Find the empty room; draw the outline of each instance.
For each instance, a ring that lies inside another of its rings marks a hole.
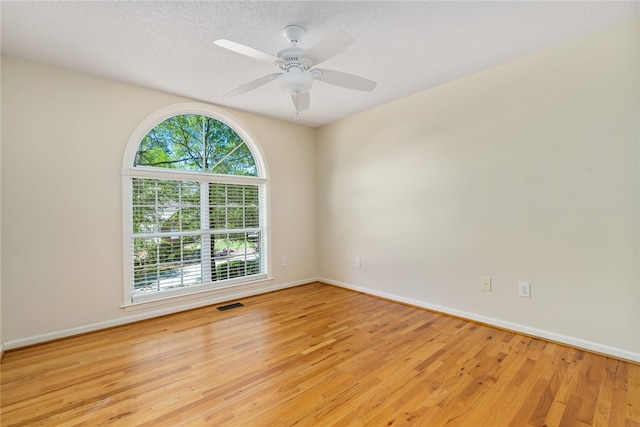
[[[0,425],[5,426],[518,426],[640,427],[640,3],[636,1],[535,2],[477,1],[1,1],[0,266]]]

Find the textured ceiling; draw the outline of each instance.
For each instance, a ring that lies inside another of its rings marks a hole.
[[[319,126],[569,40],[640,16],[640,2],[494,2],[314,1],[256,2],[122,1],[51,2],[1,1],[2,34],[1,54],[66,68],[286,120],[294,121],[295,113],[289,97],[274,83],[231,99],[221,95],[247,82],[278,71],[275,65],[239,55],[211,44],[217,38],[227,38],[274,54],[288,45],[280,32],[288,23],[304,26],[308,32],[299,46],[308,47],[341,29],[356,37],[356,42],[337,56],[323,63],[321,67],[359,75],[379,83],[374,92],[360,92],[315,82],[311,92],[311,108],[300,116],[299,122],[311,126]]]

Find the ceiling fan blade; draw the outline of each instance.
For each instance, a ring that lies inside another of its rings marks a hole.
[[[297,112],[305,111],[310,108],[310,97],[309,92],[300,93],[296,92],[291,95],[292,101]]]
[[[260,78],[250,82],[235,89],[223,95],[225,97],[233,97],[250,91],[268,83],[276,79],[281,73],[274,73],[276,74],[271,74]]]
[[[279,61],[279,58],[275,56],[260,50],[226,39],[219,39],[212,42],[216,45],[232,51],[255,59],[267,61],[272,62]]]
[[[343,31],[338,31],[338,32],[307,49],[302,56],[311,61],[313,65],[316,65],[327,60],[341,52],[356,41],[355,39],[347,33]]]
[[[351,89],[366,91],[371,91],[376,87],[377,83],[373,81],[354,75],[342,72],[331,70],[316,68],[310,71],[319,71],[320,75],[315,78],[318,80],[327,83]]]

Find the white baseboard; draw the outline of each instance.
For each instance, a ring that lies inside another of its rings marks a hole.
[[[573,347],[611,356],[629,361],[640,362],[640,353],[638,353],[593,342],[531,327],[477,314],[437,305],[418,300],[413,299],[348,284],[321,277],[316,280],[321,282],[379,297],[390,300],[408,304],[438,312],[474,321],[504,329],[513,331],[559,343],[565,344]]]
[[[1,361],[4,355],[4,344],[0,343],[0,361]]]
[[[315,277],[298,281],[279,284],[264,284],[259,287],[243,288],[226,288],[216,295],[211,297],[188,301],[178,304],[168,305],[141,313],[129,315],[106,321],[89,324],[67,329],[33,336],[16,340],[5,342],[3,349],[10,350],[23,347],[72,336],[96,331],[152,318],[219,303],[278,290],[297,286],[317,281]]]

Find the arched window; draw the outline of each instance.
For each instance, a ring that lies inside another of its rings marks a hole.
[[[260,280],[267,277],[266,246],[266,177],[261,157],[249,134],[234,122],[230,115],[212,107],[199,104],[181,104],[156,113],[143,122],[133,134],[125,155],[123,171],[123,188],[125,208],[125,305]]]

